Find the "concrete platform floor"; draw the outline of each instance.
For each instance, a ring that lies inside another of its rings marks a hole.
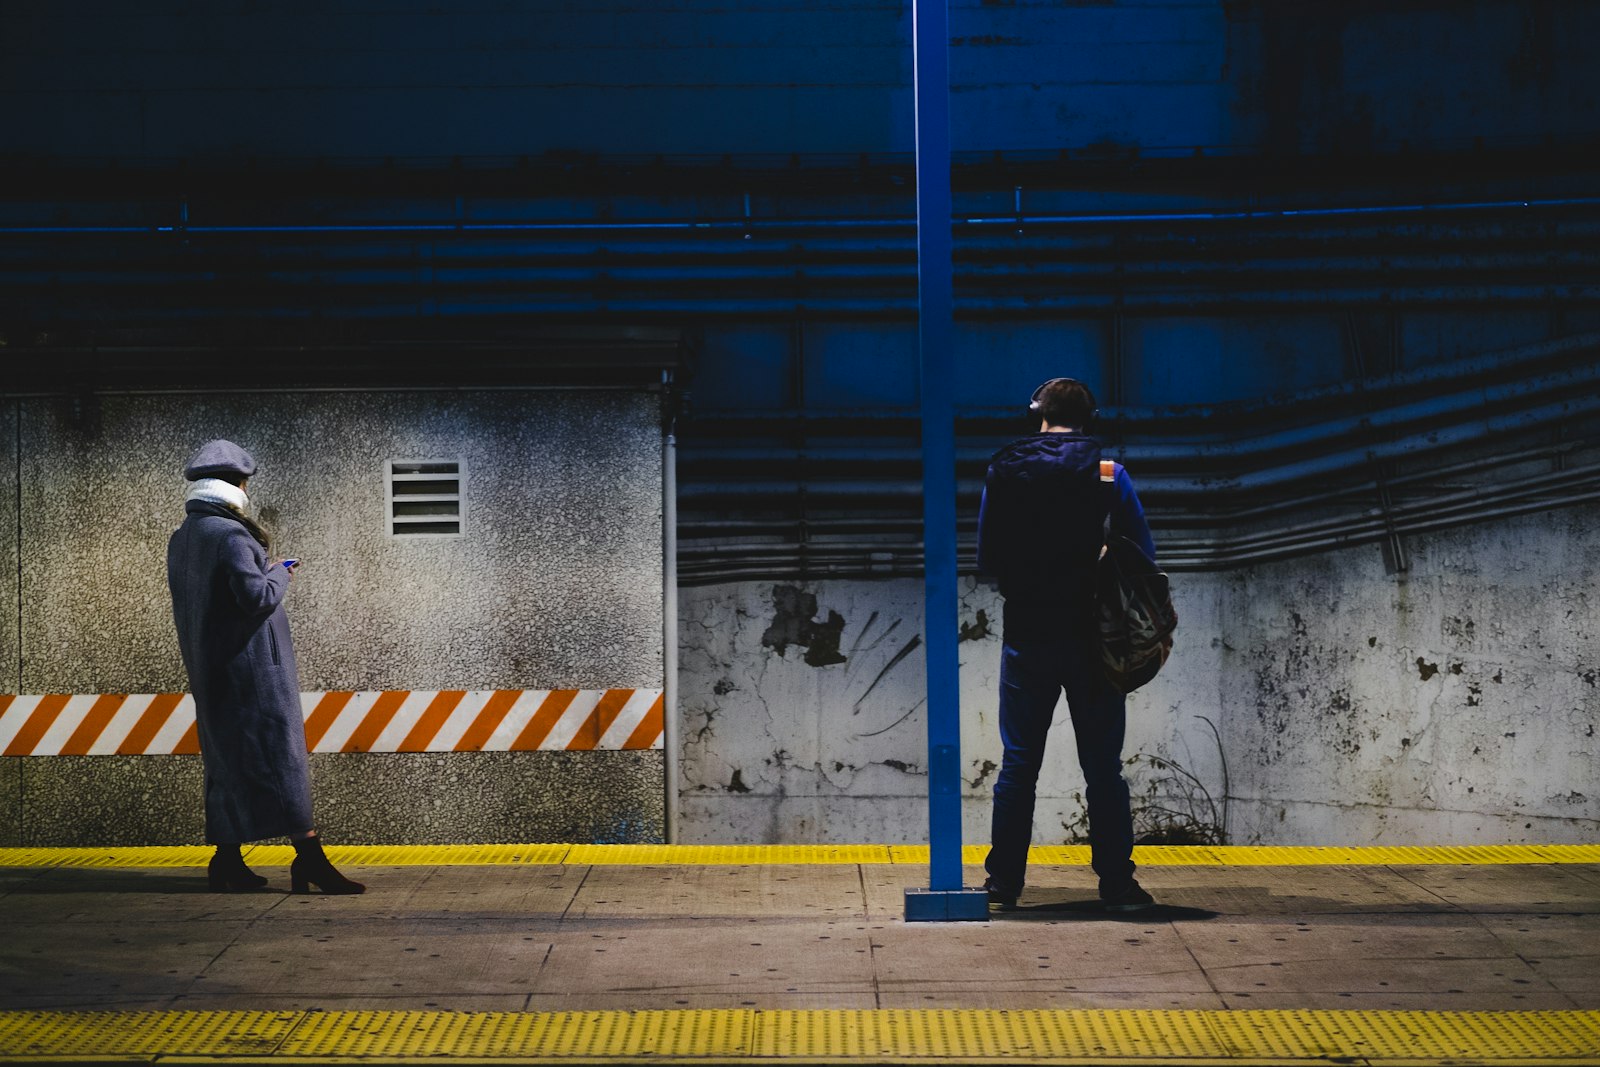
[[[1297,1018],[1474,1019],[1494,1032],[1515,1012],[1557,1034],[1555,1044],[1486,1044],[1412,1048],[1407,1062],[1600,1062],[1600,862],[1328,863],[1148,862],[1138,875],[1159,907],[1123,916],[1100,911],[1087,867],[1036,862],[1020,910],[977,923],[905,923],[903,891],[927,884],[927,867],[913,862],[813,862],[672,862],[670,849],[631,853],[636,862],[534,862],[450,863],[448,850],[420,850],[405,863],[363,864],[361,848],[329,853],[370,891],[359,898],[288,895],[285,849],[258,851],[254,863],[272,887],[256,894],[209,894],[199,866],[137,866],[143,850],[113,850],[100,866],[49,864],[50,850],[0,850],[0,1059],[41,1060],[60,1053],[35,1032],[62,1013],[273,1013],[278,1020],[320,1012],[597,1013],[792,1012],[858,1012],[869,1021],[895,1009],[932,1014],[1066,1012],[1077,1020],[1201,1020],[1215,1034],[1233,1018],[1289,1025]],[[1183,1054],[1198,1061],[1244,1061],[1267,1045],[1073,1047],[999,1050],[1006,1059],[1140,1062]],[[133,1049],[82,1035],[95,1055],[162,1055],[160,1042]],[[1351,1060],[1351,1049],[1329,1040],[1289,1059]],[[970,1051],[946,1046],[919,1059],[971,1061]],[[878,1050],[855,1061],[915,1061]],[[434,1058],[456,1054],[438,1043],[414,1052]],[[982,868],[967,868],[967,885],[981,884]]]

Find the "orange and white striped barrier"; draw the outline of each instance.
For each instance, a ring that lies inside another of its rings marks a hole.
[[[662,747],[663,691],[654,689],[556,690],[302,692],[301,696],[309,752],[404,752],[582,750],[636,750]],[[0,756],[178,754],[199,752],[193,700],[189,694],[0,694]]]

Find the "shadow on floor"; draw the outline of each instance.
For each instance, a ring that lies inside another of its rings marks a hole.
[[[210,892],[205,871],[162,873],[158,874],[112,870],[89,871],[75,871],[66,876],[49,873],[41,877],[17,884],[10,892],[16,895],[59,895],[79,893],[190,894]],[[274,892],[273,887],[269,886],[262,890],[246,891],[250,895]],[[276,890],[277,895],[284,895],[286,891],[281,884]]]
[[[1110,921],[1140,923],[1156,922],[1205,921],[1217,918],[1221,913],[1205,909],[1158,903],[1148,908],[1136,911],[1108,911],[1098,899],[1089,899],[1020,905],[1014,910],[1006,912],[991,912],[991,919]]]

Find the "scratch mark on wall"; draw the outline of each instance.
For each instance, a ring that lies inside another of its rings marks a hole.
[[[908,711],[886,727],[878,730],[856,735],[861,738],[878,736],[897,727],[922,707],[925,702],[925,697],[917,701]]]
[[[862,704],[886,675],[920,645],[922,640],[921,635],[914,635],[889,661],[879,672],[863,693],[854,702],[852,708],[852,714],[859,714]]]
[[[867,636],[871,631],[879,616],[878,611],[873,611],[850,649],[850,656],[854,657],[859,652],[868,652],[875,649],[894,633],[903,620],[898,618],[893,621],[879,634],[872,638],[871,643],[866,643]]]

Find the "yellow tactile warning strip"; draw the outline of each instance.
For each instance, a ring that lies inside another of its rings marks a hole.
[[[544,865],[693,865],[928,864],[928,846],[843,845],[785,846],[486,844],[482,845],[329,845],[337,862],[354,866]],[[1600,863],[1599,845],[1504,845],[1411,847],[1137,846],[1133,858],[1142,866],[1450,865]],[[206,866],[212,853],[210,846],[110,846],[97,848],[0,848],[0,867],[188,868]],[[1090,859],[1088,846],[1034,846],[1029,862],[1045,865],[1086,865]],[[249,846],[247,861],[264,866],[287,866],[294,855],[288,845]],[[963,848],[963,863],[981,865],[988,846],[970,845]]]
[[[716,1063],[783,1058],[802,1062],[951,1063],[1004,1062],[1110,1064],[1129,1061],[1202,1064],[1307,1062],[1545,1064],[1592,1062],[1600,1048],[1600,1011],[1475,1012],[1276,1010],[731,1010],[542,1013],[393,1011],[43,1012],[0,1012],[0,1061],[86,1058],[206,1062],[328,1063],[359,1060],[395,1063],[460,1060],[562,1063],[652,1061]]]

